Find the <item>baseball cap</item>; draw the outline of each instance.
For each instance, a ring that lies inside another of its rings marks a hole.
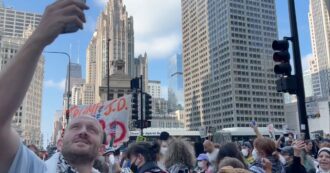
[[[207,160],[208,161],[209,160],[207,155],[205,154],[201,154],[197,157],[197,161]]]
[[[294,151],[292,146],[285,146],[287,147],[280,148],[280,151],[282,155],[287,154],[291,156],[295,155],[294,154]]]

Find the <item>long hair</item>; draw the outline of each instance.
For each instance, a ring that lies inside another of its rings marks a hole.
[[[170,168],[172,166],[176,164],[182,164],[188,167],[189,168],[193,168],[195,165],[195,154],[193,146],[190,143],[183,139],[173,138],[171,142],[169,144],[167,153],[165,156],[165,164],[166,168]]]
[[[236,143],[230,142],[232,143],[228,143],[220,147],[219,152],[217,158],[217,163],[219,164],[225,157],[229,157],[238,159],[243,164],[245,168],[249,168],[248,167],[245,163],[243,157],[241,153],[238,149],[238,147]]]

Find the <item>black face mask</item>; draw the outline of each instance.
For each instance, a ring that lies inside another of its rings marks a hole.
[[[132,164],[131,164],[130,168],[133,173],[138,173],[138,167],[136,165]]]

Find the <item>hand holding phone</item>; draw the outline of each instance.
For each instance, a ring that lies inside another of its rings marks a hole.
[[[74,23],[70,23],[68,24],[67,24],[62,32],[63,33],[71,33],[75,32],[79,30],[79,26]],[[79,0],[82,1],[84,3],[86,3],[86,0]]]

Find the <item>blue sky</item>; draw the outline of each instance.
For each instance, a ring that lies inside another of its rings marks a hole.
[[[163,90],[167,89],[167,77],[168,71],[167,66],[169,57],[181,52],[181,11],[180,0],[123,0],[127,7],[128,14],[134,16],[135,40],[135,56],[147,52],[149,59],[149,79],[161,81]],[[66,74],[67,59],[64,55],[50,54],[45,54],[46,59],[45,68],[42,113],[42,130],[45,140],[51,137],[54,115],[55,111],[62,108],[62,101],[64,89],[64,81]],[[85,76],[85,59],[86,49],[94,30],[97,18],[104,6],[105,0],[86,0],[91,9],[86,12],[87,22],[84,30],[74,34],[68,34],[60,36],[54,43],[45,49],[49,51],[64,51],[70,53],[72,62],[77,62],[79,58],[83,71],[83,76]],[[298,26],[299,31],[301,55],[305,59],[311,54],[310,39],[308,20],[308,0],[300,0],[296,2]],[[17,10],[39,13],[41,14],[46,6],[54,1],[51,0],[33,1],[19,0],[4,0],[5,7],[11,7]],[[289,36],[290,31],[287,4],[287,0],[276,0],[277,7],[279,37]],[[164,91],[162,96],[166,94]]]

